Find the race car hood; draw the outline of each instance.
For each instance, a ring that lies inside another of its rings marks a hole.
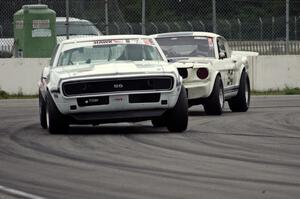
[[[61,79],[85,78],[99,76],[101,77],[106,76],[117,76],[132,75],[153,74],[171,72],[176,71],[165,62],[155,61],[138,61],[134,62],[130,61],[123,62],[117,61],[115,62],[106,63],[100,64],[92,64],[78,65],[66,66],[58,67],[52,70],[52,76],[56,76],[56,78]]]

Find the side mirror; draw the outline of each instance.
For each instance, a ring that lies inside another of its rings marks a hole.
[[[50,71],[50,68],[49,67],[45,67],[43,71],[42,77],[43,79],[47,79],[49,75]]]
[[[219,54],[219,58],[222,59],[226,58],[226,53],[223,51],[222,50]]]

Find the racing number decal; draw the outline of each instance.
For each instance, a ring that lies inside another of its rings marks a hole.
[[[233,85],[234,77],[234,71],[232,70],[228,70],[227,73],[227,85]]]

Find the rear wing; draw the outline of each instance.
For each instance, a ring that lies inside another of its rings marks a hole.
[[[185,69],[191,68],[195,68],[193,69],[205,67],[208,68],[206,67],[211,67],[212,63],[210,61],[206,61],[192,62],[191,64],[191,61],[186,61],[188,62],[181,61],[183,62],[175,62],[171,64],[177,68],[187,68]]]

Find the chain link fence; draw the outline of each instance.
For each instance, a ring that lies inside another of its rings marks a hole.
[[[286,40],[286,0],[183,0],[69,0],[69,16],[75,18],[88,20],[104,34],[141,34],[144,25],[146,34],[153,34],[165,32],[182,31],[206,31],[211,32],[214,30],[213,17],[213,4],[215,1],[216,13],[216,22],[215,26],[216,32],[231,41],[272,41],[282,41]],[[13,44],[13,14],[25,4],[36,4],[38,3],[47,4],[49,8],[54,10],[57,16],[66,17],[66,0],[7,0],[1,1],[0,12],[0,51],[10,51]],[[300,0],[289,0],[289,40],[297,42],[300,37]],[[143,1],[145,2],[145,24],[142,23],[143,14],[142,9]]]

